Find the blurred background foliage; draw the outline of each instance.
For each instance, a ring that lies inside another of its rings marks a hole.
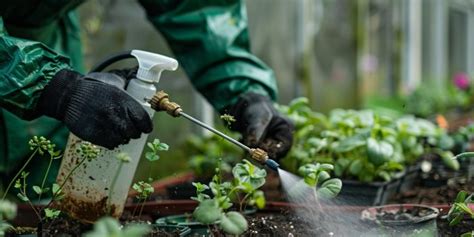
[[[384,0],[299,0],[295,1],[279,0],[246,0],[247,4],[252,51],[273,68],[277,76],[280,92],[279,103],[286,104],[294,98],[301,96],[307,97],[309,105],[314,111],[327,112],[335,108],[355,109],[370,108],[394,116],[409,112],[424,117],[435,116],[438,112],[467,111],[472,105],[471,86],[461,87],[453,82],[461,75],[465,76],[469,83],[474,71],[474,0],[402,0],[398,1]],[[166,42],[147,20],[143,10],[137,1],[121,0],[90,0],[81,6],[79,11],[83,28],[82,35],[86,65],[88,69],[105,56],[127,49],[141,49],[172,56]],[[175,119],[163,114],[155,114],[155,129],[149,139],[157,137],[170,145],[170,149],[154,167],[155,179],[185,170],[190,166],[189,160],[194,157],[193,162],[197,162],[196,154],[202,154],[204,149],[214,160],[221,156],[238,157],[239,151],[227,151],[225,147],[213,148],[219,141],[209,137],[197,142],[195,136],[202,136],[207,134],[183,119]],[[192,88],[183,70],[165,73],[159,85],[160,89],[164,89],[189,112],[207,122],[222,126],[205,100]],[[121,67],[133,65],[133,61],[115,65]]]

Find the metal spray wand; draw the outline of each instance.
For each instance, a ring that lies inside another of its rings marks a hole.
[[[251,148],[234,139],[210,126],[191,116],[185,113],[178,104],[169,100],[169,95],[163,91],[158,91],[149,101],[151,108],[157,111],[165,111],[169,114],[174,117],[183,117],[196,124],[216,134],[230,142],[238,146],[248,152],[253,160],[255,160],[258,162],[267,166],[271,169],[277,172],[280,165],[275,161],[269,158],[267,152],[259,148]]]

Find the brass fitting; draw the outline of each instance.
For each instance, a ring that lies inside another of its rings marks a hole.
[[[268,156],[267,152],[259,148],[253,148],[249,150],[251,151],[250,152],[251,158],[263,164],[264,163],[268,160]]]
[[[163,91],[158,91],[152,98],[150,101],[151,108],[157,111],[165,111],[172,116],[177,117],[179,117],[182,110],[180,106],[176,103],[169,100],[169,95]]]

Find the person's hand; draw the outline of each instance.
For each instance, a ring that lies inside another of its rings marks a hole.
[[[153,127],[150,117],[143,107],[133,98],[122,89],[125,84],[125,79],[113,73],[91,73],[84,76],[76,72],[64,69],[57,73],[51,81],[46,86],[40,96],[36,110],[40,114],[55,118],[63,122],[73,134],[86,141],[111,149],[119,145],[128,143],[131,138],[139,138],[142,133],[148,133],[152,131]],[[105,81],[114,83],[112,85],[105,83]]]
[[[291,148],[293,140],[293,136],[294,126],[292,122],[277,112],[273,106],[271,101],[268,97],[258,94],[252,93],[248,93],[241,96],[237,103],[228,109],[228,113],[234,117],[236,121],[231,125],[231,129],[240,132],[243,137],[243,143],[252,148],[260,148],[265,150],[272,159],[279,159],[285,156]]]

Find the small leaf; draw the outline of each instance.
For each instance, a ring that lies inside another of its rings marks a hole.
[[[160,156],[152,152],[147,152],[145,158],[146,156],[146,159],[153,162],[154,161],[160,160],[158,159],[161,157],[158,157]]]
[[[210,200],[205,200],[199,204],[199,205],[194,211],[193,215],[196,219],[198,221],[204,224],[212,224],[219,220],[222,214],[222,213],[218,206],[216,201],[212,199]]]
[[[248,224],[246,219],[241,214],[237,212],[231,211],[221,217],[221,221],[220,225],[223,230],[227,233],[233,235],[239,235],[245,232],[248,228]]]
[[[48,219],[49,218],[53,219],[58,217],[61,212],[60,210],[53,209],[47,208],[43,211],[45,211],[45,215]]]
[[[150,225],[142,224],[130,224],[132,225],[127,225],[123,230],[121,236],[126,237],[137,237],[146,236],[151,230],[151,229]]]
[[[390,159],[394,152],[393,146],[390,144],[384,141],[378,141],[373,138],[369,138],[367,141],[367,152],[368,158],[370,162],[377,166],[379,166],[386,162]]]
[[[19,199],[25,202],[28,202],[29,200],[29,198],[21,193],[18,193],[17,196]]]
[[[52,192],[53,194],[57,194],[61,192],[60,187],[57,183],[53,183],[52,186]]]
[[[14,188],[19,189],[22,187],[21,181],[22,180],[18,179],[15,181]]]
[[[158,150],[161,151],[168,151],[169,149],[169,145],[165,143],[160,143],[158,146]]]
[[[336,178],[334,178],[326,181],[325,181],[317,191],[318,197],[325,198],[323,199],[328,199],[333,198],[337,196],[341,190],[342,186],[342,181]]]
[[[257,208],[262,209],[265,207],[266,203],[266,200],[263,191],[259,190],[254,193],[253,198],[257,207]]]
[[[441,157],[444,164],[449,168],[455,170],[459,170],[460,166],[459,161],[456,159],[454,159],[454,155],[449,151],[441,151],[439,152],[438,152]]]
[[[32,187],[35,193],[39,195],[43,193],[43,190],[38,186],[34,186]]]
[[[349,169],[350,174],[355,175],[357,175],[362,171],[363,165],[361,160],[355,160],[350,164]]]

